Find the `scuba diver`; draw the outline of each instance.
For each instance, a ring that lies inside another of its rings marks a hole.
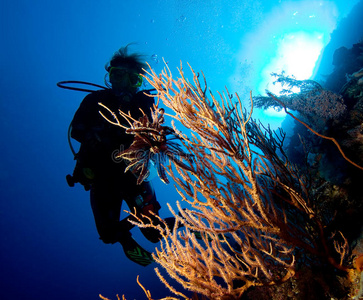
[[[138,185],[136,176],[129,170],[125,173],[126,161],[117,158],[117,154],[130,146],[133,140],[133,135],[127,134],[123,128],[113,125],[103,118],[99,112],[101,108],[98,103],[102,103],[116,114],[119,109],[126,113],[130,112],[134,120],[142,116],[140,109],[151,119],[151,109],[154,103],[154,98],[146,96],[143,92],[139,90],[143,79],[141,75],[148,66],[141,61],[141,54],[128,54],[128,45],[119,49],[105,66],[106,71],[105,82],[109,88],[92,92],[85,97],[75,114],[71,124],[70,131],[71,137],[81,143],[80,148],[75,157],[77,162],[72,176],[67,175],[67,182],[72,187],[76,181],[83,184],[86,190],[90,190],[90,200],[96,226],[101,240],[107,244],[120,243],[127,257],[131,260],[143,266],[150,264],[153,260],[151,254],[140,246],[133,238],[130,231],[134,226],[128,221],[135,219],[130,215],[120,221],[121,206],[124,199],[132,213],[136,210],[136,215],[142,219],[141,215],[147,216],[156,224],[161,223],[150,212],[157,215],[160,208],[151,182],[145,181]],[[150,228],[141,228],[143,235],[154,244],[160,240],[160,234],[158,230]],[[165,221],[173,226],[173,218],[166,218]],[[119,118],[122,125],[129,126],[125,119]]]

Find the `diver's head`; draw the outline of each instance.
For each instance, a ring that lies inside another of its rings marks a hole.
[[[142,78],[141,74],[145,73],[144,69],[148,68],[146,64],[142,62],[142,55],[135,53],[129,55],[128,50],[130,44],[126,46],[121,48],[115,53],[111,59],[105,66],[105,68],[108,73],[109,82],[105,81],[106,85],[111,88],[117,95],[125,93],[134,94],[141,85],[142,83]]]

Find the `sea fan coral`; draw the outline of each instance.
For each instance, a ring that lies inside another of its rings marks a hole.
[[[324,224],[313,208],[308,178],[287,159],[283,145],[285,134],[281,131],[277,133],[250,118],[253,110],[246,112],[238,95],[235,102],[228,91],[216,97],[201,85],[198,75],[193,71],[193,84],[186,79],[181,67],[178,79],[173,79],[170,70],[165,68],[160,76],[152,70],[147,81],[158,91],[157,97],[173,112],[172,118],[187,130],[192,132],[188,135],[175,127],[164,130],[157,105],[154,110],[152,122],[145,117],[137,121],[123,114],[130,122],[128,132],[135,135],[135,143],[130,151],[122,153],[128,159],[129,154],[135,154],[138,148],[149,152],[147,157],[131,158],[132,166],[138,166],[143,179],[151,153],[159,155],[165,153],[168,142],[166,132],[178,139],[181,146],[174,146],[179,159],[169,154],[169,164],[163,166],[176,184],[183,201],[188,203],[188,208],[183,209],[181,203],[177,202],[179,213],[171,209],[176,221],[174,228],[146,223],[135,215],[138,222],[132,222],[141,227],[152,227],[159,230],[163,240],[153,257],[160,266],[186,289],[212,299],[240,299],[241,295],[253,287],[271,286],[285,282],[295,275],[298,264],[308,267],[329,264],[343,272],[348,269],[345,263],[347,252],[347,242],[343,235],[339,235],[341,242],[327,241]],[[164,284],[179,297],[189,299],[186,295],[172,287],[169,281],[156,268],[156,273]],[[115,125],[120,126],[120,122],[114,121]]]

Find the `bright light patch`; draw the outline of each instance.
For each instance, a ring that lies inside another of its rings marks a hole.
[[[283,110],[280,110],[278,111],[273,108],[269,108],[265,110],[264,111],[263,113],[268,116],[272,117],[283,118],[287,115],[286,114]]]
[[[266,89],[277,95],[279,95],[282,89],[281,84],[272,84],[276,78],[271,76],[271,72],[278,73],[284,71],[286,75],[290,76],[293,75],[297,79],[302,80],[309,79],[312,75],[315,65],[324,46],[323,41],[323,34],[319,32],[315,32],[309,33],[301,31],[295,32],[287,33],[279,37],[275,37],[277,46],[276,54],[269,64],[265,66],[262,72],[264,75],[259,87],[259,91],[263,94]],[[277,111],[272,108],[264,111],[264,114],[270,117],[282,118],[286,116],[283,111]],[[299,90],[297,89],[292,92],[299,92]]]
[[[271,61],[268,65],[266,65],[263,71],[265,75],[264,80],[261,84],[259,89],[261,92],[267,89],[276,94],[279,94],[281,87],[280,85],[273,85],[273,78],[269,75],[273,72],[280,72],[284,71],[286,75],[294,75],[298,79],[302,80],[310,78],[314,69],[316,61],[318,60],[320,53],[323,47],[322,34],[318,33],[295,32],[283,35],[277,43],[278,44],[276,56]]]
[[[282,88],[273,84],[274,78],[270,76],[272,72],[277,73],[284,71],[286,75],[293,75],[300,80],[308,79],[312,76],[316,63],[323,48],[329,41],[331,32],[335,29],[338,19],[348,12],[358,0],[346,1],[340,0],[337,7],[337,1],[278,1],[282,3],[273,10],[255,31],[251,32],[244,37],[239,57],[240,64],[236,67],[236,71],[231,78],[234,90],[253,90],[254,95],[265,95],[266,89],[278,95]],[[270,120],[282,120],[284,113],[271,110],[259,112],[261,119],[268,119],[270,124]]]

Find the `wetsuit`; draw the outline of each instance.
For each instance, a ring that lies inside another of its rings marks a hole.
[[[87,170],[86,174],[90,177],[90,199],[97,229],[101,240],[106,243],[127,242],[131,236],[130,230],[133,226],[126,220],[120,221],[121,203],[124,199],[133,213],[135,208],[138,214],[148,215],[150,210],[157,215],[160,207],[150,182],[144,182],[140,185],[136,184],[137,177],[129,171],[124,173],[126,166],[125,161],[115,158],[118,152],[128,148],[133,140],[133,135],[127,134],[123,128],[110,124],[100,115],[99,111],[103,112],[110,120],[114,121],[109,113],[97,103],[101,102],[118,116],[119,109],[126,113],[130,112],[132,117],[136,119],[142,116],[140,108],[151,118],[150,110],[155,100],[140,92],[133,96],[116,96],[110,89],[93,92],[85,97],[73,118],[71,136],[82,144],[77,155],[77,170]],[[152,242],[157,242],[160,237],[157,230],[147,229],[142,229],[144,236]],[[129,127],[125,119],[119,116],[120,122]]]

